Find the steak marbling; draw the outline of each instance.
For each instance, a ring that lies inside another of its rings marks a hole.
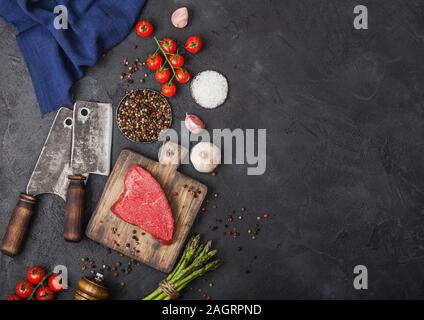
[[[144,230],[160,241],[165,244],[171,244],[174,227],[174,219],[170,205],[162,188],[153,176],[139,165],[135,165],[129,169],[125,178],[125,189],[118,200],[111,209],[114,214],[123,220]]]

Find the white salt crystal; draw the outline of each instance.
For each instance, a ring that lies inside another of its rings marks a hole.
[[[226,78],[221,74],[215,71],[209,70],[200,73],[195,77],[191,83],[191,93],[194,100],[201,106],[208,109],[212,109],[217,107],[223,104],[227,98],[228,92],[228,83]]]

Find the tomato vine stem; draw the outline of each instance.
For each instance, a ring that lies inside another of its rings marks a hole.
[[[158,47],[158,48],[162,53],[165,58],[166,61],[170,67],[173,73],[173,75],[171,79],[170,78],[169,83],[176,77],[176,73],[175,69],[170,62],[167,54],[163,49],[160,44],[159,40],[155,37],[154,38],[154,39]]]
[[[34,295],[35,295],[37,290],[42,286],[43,286],[44,282],[55,272],[52,271],[50,272],[44,276],[42,280],[35,286],[33,291],[30,296],[29,296],[27,300],[33,300]]]

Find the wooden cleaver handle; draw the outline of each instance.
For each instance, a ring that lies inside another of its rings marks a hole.
[[[67,195],[65,208],[64,225],[64,236],[65,240],[75,242],[79,242],[83,237],[84,232],[83,231],[84,218],[85,204],[85,183],[86,177],[78,175],[76,176],[69,176],[70,183],[67,191]]]
[[[13,257],[19,254],[22,248],[33,212],[34,204],[36,203],[36,199],[32,196],[27,194],[22,193],[19,197],[19,200],[15,207],[6,230],[6,232],[1,243],[0,250],[5,254],[9,256]]]

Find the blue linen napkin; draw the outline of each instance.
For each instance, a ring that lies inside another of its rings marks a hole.
[[[94,65],[100,56],[121,42],[128,34],[139,16],[146,0],[127,0],[123,1],[109,0],[0,0],[0,16],[7,22],[15,26],[17,33],[17,41],[30,73],[41,111],[45,113],[56,110],[61,107],[71,104],[71,89],[73,84],[85,75],[83,70]],[[54,23],[55,16],[54,8],[58,5],[65,5],[68,11],[68,29],[55,30]]]

